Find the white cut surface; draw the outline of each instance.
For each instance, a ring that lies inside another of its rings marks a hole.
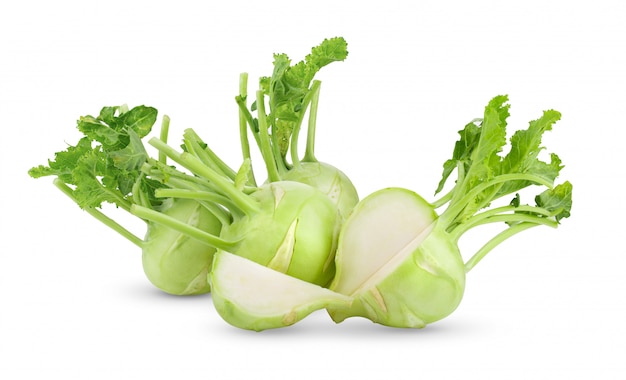
[[[213,269],[213,282],[223,297],[254,314],[262,316],[268,316],[284,314],[300,307],[304,307],[321,302],[331,302],[335,300],[341,302],[350,302],[351,298],[274,270],[242,257],[223,251],[217,253],[220,257],[216,261],[216,265]]]
[[[436,219],[436,215],[428,203],[415,193],[403,189],[389,188],[373,193],[362,201],[353,212],[343,229],[338,251],[338,266],[342,271],[331,288],[339,293],[352,295],[366,284],[390,271],[415,249],[427,235]]]

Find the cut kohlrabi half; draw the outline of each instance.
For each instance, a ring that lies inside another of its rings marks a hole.
[[[437,216],[430,204],[414,192],[399,188],[387,188],[369,195],[356,207],[342,229],[336,258],[337,274],[329,289],[353,297],[355,301],[349,309],[333,306],[327,308],[335,323],[352,316],[360,316],[388,326],[421,328],[450,314],[459,304],[463,295],[465,280],[464,265],[458,250],[449,240],[439,238],[443,232],[438,227]]]
[[[566,181],[555,186],[554,182],[563,166],[557,154],[551,154],[549,163],[540,159],[541,137],[561,116],[557,111],[548,110],[538,119],[531,121],[527,129],[515,131],[510,140],[510,146],[506,155],[501,153],[506,144],[506,128],[509,107],[506,96],[497,96],[491,100],[485,109],[484,118],[470,122],[459,133],[461,138],[455,145],[452,158],[445,162],[443,174],[436,193],[442,190],[451,173],[456,171],[457,179],[451,190],[433,203],[429,203],[413,192],[397,188],[389,188],[377,191],[361,201],[344,224],[340,233],[336,255],[336,275],[329,289],[356,298],[349,309],[333,306],[328,308],[331,317],[338,323],[351,316],[361,316],[386,326],[419,328],[444,318],[455,310],[463,297],[466,274],[494,248],[516,234],[536,226],[557,227],[562,219],[569,217],[572,203],[572,184]],[[505,228],[489,240],[465,263],[458,246],[459,239],[469,230],[485,224],[496,224]],[[539,186],[547,189],[534,196],[535,205],[522,204],[519,190]],[[509,202],[497,204],[510,194],[515,194]],[[438,215],[434,210],[443,206],[447,207]]]
[[[213,269],[209,277],[212,288],[212,299],[216,309],[222,318],[231,325],[239,328],[258,331],[292,325],[305,317],[314,311],[333,306],[348,307],[352,301],[351,298],[269,268],[248,259],[223,251],[218,251],[214,258]]]

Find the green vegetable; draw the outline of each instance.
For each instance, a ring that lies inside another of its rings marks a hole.
[[[260,90],[263,96],[255,100],[249,109],[247,105],[247,73],[242,73],[240,79],[240,94],[236,98],[240,111],[240,133],[244,159],[250,158],[247,128],[249,128],[262,154],[268,175],[268,182],[287,180],[305,183],[319,189],[328,195],[338,207],[342,220],[346,217],[359,200],[356,189],[346,174],[330,164],[319,162],[315,156],[315,138],[317,114],[321,81],[313,80],[316,73],[323,67],[333,62],[345,60],[348,54],[346,41],[339,37],[324,40],[319,46],[313,48],[311,52],[305,59],[293,65],[287,54],[274,54],[274,70],[272,76],[260,78]],[[306,149],[304,156],[300,158],[298,151],[299,136],[303,121],[308,110],[308,118]],[[251,112],[257,111],[261,108],[270,110],[265,117],[259,111],[256,118]],[[268,139],[264,141],[260,127],[268,129]],[[262,123],[258,122],[261,117],[265,119]]]
[[[518,131],[513,135],[508,153],[502,157],[502,149],[506,143],[506,120],[509,115],[506,96],[497,96],[485,108],[484,118],[470,123],[462,130],[451,159],[444,164],[443,178],[435,193],[441,192],[451,174],[457,172],[456,184],[446,194],[432,204],[410,190],[397,188],[382,189],[368,196],[358,204],[341,229],[336,257],[336,276],[328,289],[353,299],[349,306],[326,296],[328,312],[337,323],[354,316],[360,316],[387,326],[420,328],[446,317],[456,309],[463,297],[466,275],[486,254],[511,236],[535,226],[557,227],[561,220],[570,216],[572,201],[572,185],[568,182],[553,186],[562,167],[560,159],[553,153],[548,163],[539,159],[541,137],[561,116],[556,110],[545,111],[542,117],[531,122],[528,129]],[[504,230],[491,239],[465,263],[458,247],[459,237],[474,227],[493,223],[504,225]],[[227,301],[234,304],[244,304],[236,318],[241,321],[258,314],[254,304],[248,301],[250,289],[230,296]],[[546,188],[535,196],[535,205],[522,204],[520,191],[532,185]],[[250,288],[263,288],[264,278],[254,269],[246,272]],[[320,300],[321,299],[294,300],[300,309],[313,305]],[[265,320],[265,324],[255,323],[254,328],[282,327],[276,320]],[[506,196],[514,196],[510,202],[498,206],[495,202]],[[227,280],[215,272],[211,282],[218,284]],[[284,302],[278,290],[274,295],[278,303]],[[435,210],[444,206],[448,206],[439,216]],[[227,313],[221,313],[226,319],[231,316]]]
[[[300,182],[314,187],[326,194],[337,207],[341,220],[345,220],[352,211],[358,202],[359,198],[355,187],[347,175],[332,165],[322,162],[301,162],[300,165],[294,167],[283,175],[283,180]]]
[[[154,285],[168,293],[183,295],[210,292],[217,311],[231,325],[255,331],[292,325],[316,310],[326,309],[336,323],[351,317],[363,317],[386,326],[420,328],[452,314],[463,298],[467,273],[498,245],[520,232],[536,226],[556,227],[571,214],[573,186],[567,181],[555,184],[563,165],[557,154],[543,154],[542,137],[561,117],[557,111],[549,110],[523,130],[514,132],[507,147],[508,96],[497,96],[487,104],[483,118],[471,121],[461,131],[435,191],[441,197],[431,203],[409,189],[387,188],[374,192],[359,202],[357,192],[349,178],[337,168],[316,159],[314,149],[320,82],[313,78],[322,67],[347,57],[347,43],[340,37],[325,40],[302,61],[293,66],[286,54],[275,54],[273,76],[261,78],[252,105],[247,104],[247,73],[240,76],[240,94],[236,97],[243,162],[237,171],[224,162],[192,128],[184,131],[180,150],[168,145],[169,118],[164,116],[160,136],[147,139],[158,116],[153,107],[104,107],[98,116],[81,116],[77,125],[83,136],[76,145],[57,153],[47,164],[31,168],[28,174],[33,177],[55,176],[54,184],[85,211],[142,249],[142,261],[145,274]],[[496,223],[503,229],[466,260],[459,250],[459,241],[470,229]],[[143,240],[116,222],[102,206],[108,203],[147,222]],[[263,159],[268,178],[261,186],[256,183],[248,138],[251,133]],[[308,113],[306,149],[303,158],[298,154],[299,133]],[[143,143],[144,137],[158,153],[158,159],[149,156]],[[181,169],[167,163],[168,159],[176,163]],[[454,185],[447,182],[455,174]]]
[[[142,248],[142,265],[147,278],[158,288],[172,294],[179,295],[189,295],[206,293],[211,290],[207,278],[216,249],[196,239],[190,237],[178,231],[156,223],[148,222],[148,227]],[[221,221],[203,205],[197,201],[185,199],[169,199],[170,207],[160,208],[159,212],[209,233],[219,234],[222,227]]]
[[[146,239],[139,238],[105,214],[101,209],[103,203],[110,203],[127,212],[135,205],[158,211],[212,233],[220,233],[221,221],[214,213],[196,201],[156,198],[155,191],[165,186],[161,182],[147,177],[142,171],[142,166],[151,161],[141,141],[150,132],[157,117],[157,110],[151,107],[139,106],[129,110],[126,106],[116,107],[104,107],[98,117],[84,116],[78,120],[77,127],[84,135],[77,144],[55,154],[55,159],[29,170],[29,175],[35,178],[46,176],[56,176],[54,184],[72,199],[83,209],[142,249],[144,270],[149,280],[160,289],[166,292],[180,295],[206,293],[210,289],[206,278],[215,249],[192,239],[178,232],[147,221]],[[169,120],[166,116],[163,125],[162,138],[166,140]]]
[[[170,118],[165,117],[161,138],[150,140],[160,150],[158,160],[149,157],[141,140],[151,132],[157,116],[156,108],[140,106],[129,110],[125,107],[104,107],[98,117],[86,116],[79,119],[78,128],[85,136],[75,145],[58,154],[47,164],[31,169],[29,173],[32,177],[58,176],[54,183],[83,209],[142,249],[144,271],[151,282],[164,291],[175,294],[193,294],[209,292],[210,288],[206,279],[216,249],[228,250],[308,281],[327,285],[334,275],[334,259],[339,222],[335,201],[345,193],[357,200],[353,186],[342,173],[314,160],[313,149],[315,114],[310,111],[309,149],[311,170],[303,171],[299,161],[293,166],[286,161],[290,135],[297,144],[297,133],[312,98],[316,109],[319,84],[310,86],[317,70],[331,62],[345,59],[347,52],[344,39],[338,38],[325,41],[313,50],[306,60],[291,67],[287,55],[275,55],[275,71],[271,78],[262,78],[255,108],[259,117],[250,124],[271,174],[280,170],[291,182],[275,176],[263,186],[256,187],[247,140],[247,121],[252,119],[250,112],[241,112],[240,123],[244,163],[239,171],[234,171],[209,148],[192,129],[187,129],[183,135],[182,155],[166,145]],[[148,225],[145,239],[139,238],[101,211],[102,203],[110,203],[145,220]],[[313,173],[329,182],[321,187],[329,197],[305,183],[317,184],[306,173]],[[193,177],[166,164],[167,154],[192,171]],[[246,82],[242,81],[240,103],[245,101]],[[265,96],[270,100],[271,114],[265,114]],[[302,173],[306,178],[298,182],[295,173]],[[298,169],[290,172],[286,165]]]
[[[174,173],[171,168],[161,165],[143,168],[151,178],[159,178],[171,188],[158,190],[154,193],[159,197],[202,200],[217,208],[227,210],[231,220],[224,220],[220,236],[188,224],[180,222],[160,212],[138,205],[132,207],[131,212],[140,217],[179,231],[217,249],[233,253],[308,282],[326,286],[334,276],[334,258],[339,227],[338,209],[327,196],[319,190],[305,184],[289,181],[270,182],[257,188],[246,185],[250,166],[246,160],[233,179],[216,168],[220,167],[205,156],[207,146],[199,150],[194,150],[189,147],[204,146],[193,139],[194,134],[187,131],[186,151],[180,152],[158,139],[152,138],[149,143],[193,174],[184,176]],[[200,158],[207,158],[207,164]]]
[[[258,331],[273,328],[288,326],[297,322],[312,312],[326,307],[330,305],[341,305],[350,306],[351,298],[328,290],[319,286],[294,278],[251,261],[224,251],[219,251],[215,256],[211,277],[213,285],[212,298],[215,308],[222,317],[232,325],[240,328]]]
[[[453,188],[431,206],[417,195],[398,189],[381,190],[365,199],[344,226],[337,255],[337,274],[330,289],[355,297],[355,302],[351,309],[331,308],[329,312],[336,322],[350,316],[360,315],[382,324],[399,327],[421,327],[445,317],[455,310],[461,300],[464,291],[465,275],[491,250],[510,237],[529,228],[542,225],[556,227],[562,219],[570,216],[572,186],[568,181],[554,187],[554,182],[562,167],[560,159],[553,153],[548,163],[537,158],[541,150],[541,137],[561,116],[556,110],[545,111],[542,117],[531,122],[528,129],[517,131],[512,138],[509,152],[504,156],[500,154],[506,142],[506,121],[510,111],[506,96],[497,96],[489,103],[480,122],[469,123],[460,133],[461,139],[456,143],[452,158],[444,164],[443,177],[436,192],[441,192],[451,173],[457,170],[457,179]],[[505,224],[506,228],[489,241],[464,264],[458,247],[459,237],[474,227],[491,223]],[[531,185],[546,187],[535,199],[535,205],[522,205],[518,192],[510,203],[499,206],[492,205],[496,200],[515,193]],[[434,210],[445,205],[446,209],[438,217]],[[407,218],[414,218],[415,225],[406,228]],[[376,263],[367,259],[376,254]]]

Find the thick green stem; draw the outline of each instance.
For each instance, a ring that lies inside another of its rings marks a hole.
[[[465,269],[466,273],[468,272],[493,249],[501,243],[507,239],[513,236],[518,233],[533,227],[538,226],[538,224],[534,223],[526,223],[526,222],[511,226],[497,235],[488,242],[475,253],[465,264]]]
[[[196,175],[206,178],[217,190],[234,202],[234,204],[246,214],[252,214],[258,212],[259,206],[255,201],[238,189],[233,184],[209,167],[205,165],[198,159],[192,155],[185,152],[180,153],[168,145],[155,138],[151,138],[148,142],[159,150],[164,152],[167,156],[189,170]]]
[[[317,81],[314,81],[311,87],[310,94],[312,94],[307,131],[307,137],[305,155],[302,161],[307,162],[317,162],[314,152],[315,150],[316,124],[320,90],[321,82]]]
[[[109,194],[113,197],[117,199],[114,203],[119,207],[126,211],[130,211],[131,203],[121,195],[119,191],[112,191],[101,184],[99,184],[100,187]]]
[[[236,247],[237,243],[224,240],[219,237],[167,215],[138,205],[133,205],[131,208],[131,213],[143,219],[148,220],[175,230],[200,241],[217,249],[229,251]]]
[[[286,155],[283,155],[281,148],[281,143],[279,140],[279,134],[277,133],[277,129],[275,125],[276,119],[272,118],[272,120],[270,123],[270,128],[272,132],[269,137],[271,142],[270,145],[276,167],[279,174],[285,174],[288,170],[288,164],[286,161]],[[259,120],[261,117],[259,111]]]
[[[247,107],[245,99],[247,99],[240,96],[236,96],[235,99],[237,104],[238,104],[241,115],[246,121],[249,126],[253,136],[255,139],[257,145],[260,149],[261,145],[259,131],[256,130],[258,127],[257,123],[255,123],[254,119]]]
[[[251,160],[251,155],[248,136],[247,126],[248,122],[246,117],[243,111],[239,108],[239,123],[240,141],[242,152],[242,156],[244,161],[247,159]],[[241,73],[239,83],[239,99],[247,99],[247,91],[248,73]],[[250,169],[249,181],[249,185],[256,187],[256,180],[253,171],[252,166]],[[247,109],[247,105],[245,108]]]
[[[237,173],[223,161],[197,134],[193,129],[190,128],[185,130],[183,134],[185,146],[189,149],[190,153],[194,154],[199,159],[206,165],[210,167],[217,172],[222,174],[233,181]]]
[[[164,175],[160,170],[153,170],[151,176],[153,179],[168,183],[172,188],[161,188],[155,190],[155,197],[168,197],[167,191],[183,191],[191,193],[211,193],[232,204],[228,199],[213,192],[213,189],[206,186],[206,182],[203,182],[200,178],[175,171],[174,172],[175,175]],[[202,205],[222,222],[222,224],[229,224],[232,222],[230,213],[220,206],[216,202],[208,203],[204,201],[199,201]],[[237,214],[242,215],[241,211],[237,209]],[[135,203],[141,205],[145,205],[142,203]]]
[[[119,224],[96,209],[91,207],[87,207],[82,209],[84,210],[99,221],[113,230],[117,232],[128,240],[132,243],[141,248],[143,247],[143,240],[135,235]],[[76,199],[73,194],[73,190],[69,187],[60,179],[56,178],[54,181],[55,186],[59,189],[76,203],[78,203]]]
[[[465,177],[465,167],[464,162],[458,161],[456,166],[457,168],[457,179],[452,189],[446,194],[439,199],[432,203],[434,209],[441,207],[450,201],[451,204],[458,200],[464,193],[457,190],[463,184]]]
[[[454,194],[454,189],[453,189],[447,193],[443,196],[431,203],[433,209],[436,209],[443,206],[451,200]]]
[[[164,114],[162,121],[160,133],[160,140],[166,143],[168,142],[169,128],[170,124],[170,120],[169,116],[165,115]],[[167,158],[165,154],[161,152],[158,152],[158,161],[162,163],[162,164],[166,164]]]
[[[213,170],[222,175],[227,177],[227,174],[213,161],[209,157],[203,150],[198,143],[193,141],[189,141],[189,139],[184,139],[183,141],[185,146],[185,150],[196,157],[205,165],[209,167]]]
[[[209,167],[205,166],[193,156],[182,153],[179,163],[198,175],[208,179],[214,186],[216,190],[224,195],[226,199],[231,201],[232,203],[224,202],[224,206],[234,205],[236,209],[231,210],[235,212],[238,208],[243,214],[249,215],[258,212],[259,208],[257,203],[247,195],[235,187],[233,183],[228,181],[221,177]]]
[[[455,229],[450,233],[453,240],[458,241],[462,235],[472,228],[482,225],[492,223],[532,223],[538,225],[543,225],[555,228],[559,225],[555,220],[549,219],[545,217],[541,217],[536,215],[526,214],[498,214],[472,221],[464,223]]]
[[[214,203],[201,200],[197,201],[208,211],[219,220],[222,226],[229,225],[233,223],[233,215],[227,211],[222,207]]]
[[[259,127],[260,149],[265,162],[268,175],[269,182],[275,182],[280,180],[280,177],[275,156],[274,156],[268,132],[267,117],[265,110],[263,91],[257,91],[257,106]]]
[[[520,217],[524,215],[528,216],[532,215],[539,220],[536,221],[540,224],[545,224],[551,226],[556,226],[556,221],[545,218],[553,216],[555,214],[545,209],[535,206],[523,205],[521,206],[504,206],[495,208],[476,214],[471,217],[460,226],[454,230],[454,234],[459,236],[468,230],[475,226],[495,221],[494,217],[500,215],[508,215]],[[505,220],[508,221],[514,221],[512,217],[511,220]]]
[[[152,179],[167,183],[170,187],[194,190],[207,191],[217,191],[216,187],[211,183],[204,179],[181,172],[169,166],[161,164],[157,162],[149,160],[147,164],[143,165],[141,170]]]
[[[466,232],[472,228],[484,224],[496,222],[510,222],[523,221],[546,225],[552,227],[556,227],[559,223],[547,217],[555,216],[554,214],[542,208],[528,205],[520,206],[504,206],[491,209],[474,215],[467,220],[462,224],[456,227],[450,234],[456,241]]]
[[[476,186],[461,197],[457,199],[453,198],[449,206],[440,217],[442,223],[445,223],[446,226],[450,226],[454,222],[457,217],[470,202],[482,192],[492,186],[509,181],[521,180],[533,182],[551,188],[553,183],[541,177],[529,174],[519,173],[514,173],[512,174],[505,174],[497,176],[488,181]],[[496,199],[491,199],[492,201]]]
[[[322,82],[315,80],[307,92],[302,102],[302,106],[298,121],[291,135],[290,148],[291,159],[294,166],[298,166],[302,160],[300,158],[298,153],[299,143],[299,137],[303,120],[307,110],[313,99],[315,100],[315,110],[309,110],[309,120],[308,131],[309,137],[307,141],[308,143],[311,139],[315,140],[315,129],[317,106],[317,101],[319,98],[319,89]],[[309,162],[317,162],[313,156],[313,161]],[[311,112],[315,112],[312,116]],[[306,151],[305,156],[306,158]]]
[[[212,192],[189,189],[177,189],[164,188],[155,190],[155,196],[160,197],[179,198],[199,200],[207,201],[224,206],[233,212],[234,210],[236,216],[239,217],[243,216],[234,203],[229,199],[219,194]],[[218,218],[226,220],[227,219],[226,214],[222,212],[220,215],[216,215]]]

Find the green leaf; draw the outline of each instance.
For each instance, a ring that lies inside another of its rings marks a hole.
[[[123,148],[126,143],[124,139],[125,134],[121,133],[110,125],[103,121],[102,119],[88,115],[80,118],[77,126],[80,132],[81,132],[91,140],[98,142],[103,146],[114,150]],[[117,123],[112,123],[114,127]]]
[[[463,163],[464,172],[467,172],[471,163],[471,155],[480,138],[480,127],[475,123],[482,121],[482,119],[475,119],[466,125],[463,130],[459,130],[460,139],[455,143],[452,158],[445,162],[442,177],[436,190],[435,194],[439,193],[444,187],[447,180],[453,171],[457,168],[459,163]]]
[[[516,193],[515,197],[511,200],[510,205],[514,207],[519,207],[521,203],[521,201],[519,193]]]
[[[137,199],[155,200],[154,205],[162,203],[154,197],[155,184],[147,180],[141,171],[141,167],[148,159],[148,155],[140,139],[149,133],[156,120],[157,110],[151,107],[141,106],[128,110],[126,106],[118,107],[103,107],[98,117],[88,116],[79,117],[77,128],[86,136],[79,140],[76,146],[69,146],[66,151],[56,152],[54,160],[48,160],[48,166],[41,165],[31,169],[28,174],[36,178],[44,176],[55,175],[66,184],[74,186],[72,196],[81,207],[101,207],[103,202],[113,203],[120,207],[129,208],[134,189],[148,192]],[[147,182],[143,186],[140,182]]]
[[[333,62],[345,60],[348,54],[346,41],[340,37],[326,39],[318,46],[313,48],[311,52],[305,59],[292,66],[289,57],[285,54],[274,54],[274,69],[271,78],[261,78],[260,87],[269,98],[271,126],[274,125],[273,131],[276,135],[280,153],[285,155],[289,147],[290,137],[306,110],[303,106],[303,102],[310,89],[311,82],[318,71],[323,67]]]
[[[535,197],[535,201],[537,206],[545,209],[553,213],[557,222],[570,216],[572,204],[572,195],[573,187],[570,182],[567,181],[551,189],[548,189]]]
[[[323,67],[333,62],[345,60],[348,56],[347,43],[342,37],[334,37],[336,38],[327,39],[318,46],[313,48],[311,54],[307,55],[306,60],[308,64],[316,66],[319,68]]]
[[[112,127],[115,131],[119,129],[118,125],[118,120],[116,114],[120,111],[122,107],[117,106],[109,107],[103,107],[101,110],[99,115],[97,119]]]
[[[79,160],[85,155],[92,150],[90,138],[85,137],[80,139],[76,146],[71,146],[67,148],[67,150],[55,153],[55,160],[48,160],[48,166],[41,165],[31,168],[28,173],[31,177],[36,178],[47,176],[55,175],[68,184],[75,184],[73,180],[72,172]]]
[[[272,81],[272,77],[271,77],[264,76],[259,79],[259,88],[265,95],[269,95],[270,93],[270,85]],[[255,99],[251,106],[251,111],[254,111],[253,112],[257,110],[256,101]],[[276,68],[273,70],[276,71]]]
[[[548,163],[535,159],[523,173],[530,173],[537,177],[543,179],[547,182],[553,183],[558,176],[560,171],[563,167],[560,158],[555,154],[550,154],[551,161]],[[518,180],[516,181],[509,181],[501,185],[498,191],[493,197],[496,198],[512,193],[536,183],[528,180]]]
[[[138,106],[123,114],[119,118],[125,131],[133,131],[137,134],[139,138],[142,138],[149,134],[157,118],[157,111],[154,107]]]
[[[554,182],[563,166],[559,157],[555,154],[550,155],[551,160],[548,164],[538,159],[539,152],[544,149],[541,145],[543,133],[552,129],[553,124],[560,120],[561,114],[553,110],[544,111],[541,118],[531,121],[528,128],[524,130],[519,130],[515,132],[511,139],[511,148],[508,154],[504,158],[500,166],[500,174],[515,173],[531,173],[544,179],[548,182]],[[498,197],[506,195],[533,184],[531,181],[513,181],[503,184],[496,195]]]
[[[122,149],[129,144],[129,138],[128,131],[133,130],[141,138],[148,134],[156,121],[157,115],[157,111],[154,107],[138,106],[126,112],[116,116],[121,107],[104,107],[97,118],[88,115],[80,118],[78,122],[78,129],[92,140],[100,143],[108,151],[113,151]]]
[[[129,142],[127,146],[120,150],[114,151],[109,153],[109,157],[112,159],[114,166],[122,170],[131,171],[138,171],[148,158],[147,152],[141,141],[140,137],[133,129],[129,129],[127,132],[129,136]]]
[[[559,112],[552,110],[544,111],[542,117],[529,123],[528,129],[515,132],[511,139],[511,150],[503,160],[501,167],[501,173],[508,173],[516,171],[525,172],[534,164],[542,147],[540,146],[543,133],[552,129],[552,125],[560,119],[561,115]]]
[[[107,167],[107,157],[99,146],[89,152],[75,163],[76,165],[72,172],[73,181],[76,185],[74,192],[74,197],[81,208],[92,207],[101,207],[102,203],[106,202],[120,205],[119,204],[122,198],[117,188],[117,181]]]
[[[473,183],[477,183],[483,181],[497,172],[496,168],[499,164],[501,159],[498,154],[506,143],[506,120],[509,115],[509,105],[504,103],[508,100],[507,96],[504,95],[493,98],[485,109],[484,117],[480,127],[480,134],[477,140],[472,147],[471,154],[471,163],[467,174],[469,179]]]
[[[497,221],[504,221],[510,226],[526,223],[546,224],[545,216],[556,215],[556,221],[568,216],[571,205],[571,186],[568,182],[553,189],[551,189],[563,166],[560,157],[551,153],[549,163],[539,159],[539,153],[544,149],[541,145],[543,133],[552,129],[553,124],[560,119],[561,114],[553,110],[545,111],[541,117],[530,122],[527,129],[515,132],[510,140],[510,149],[505,156],[500,155],[506,144],[506,130],[509,108],[507,96],[495,96],[485,108],[484,116],[479,126],[471,122],[460,133],[461,139],[456,143],[452,158],[444,163],[444,172],[437,191],[441,190],[446,180],[456,168],[458,173],[457,183],[450,193],[441,199],[449,200],[448,207],[440,217],[448,233],[457,230],[454,235],[458,237],[467,229],[484,222],[488,216],[511,207],[518,209],[511,215],[499,215],[488,220]],[[509,194],[513,194],[532,185],[539,185],[549,188],[536,197],[537,207],[545,209],[539,212],[528,205],[522,205],[519,194],[515,195],[509,206],[490,210],[478,214],[478,211],[490,206],[492,202]]]
[[[167,188],[168,186],[161,182],[150,178],[142,177],[137,181],[136,181],[133,187],[132,192],[133,195],[132,202],[141,206],[158,210],[166,203],[166,199],[162,198],[156,197],[155,193],[157,189],[163,188]]]
[[[505,95],[493,97],[485,109],[478,135],[472,130],[463,154],[469,158],[464,163],[466,168],[463,182],[459,188],[460,192],[467,193],[476,187],[492,180],[499,172],[499,167],[502,159],[499,154],[506,143],[506,120],[509,115],[509,105],[505,104],[509,98]],[[489,205],[493,197],[494,188],[488,188],[478,194],[466,204],[462,214],[458,216],[459,222],[463,222],[479,210]]]

